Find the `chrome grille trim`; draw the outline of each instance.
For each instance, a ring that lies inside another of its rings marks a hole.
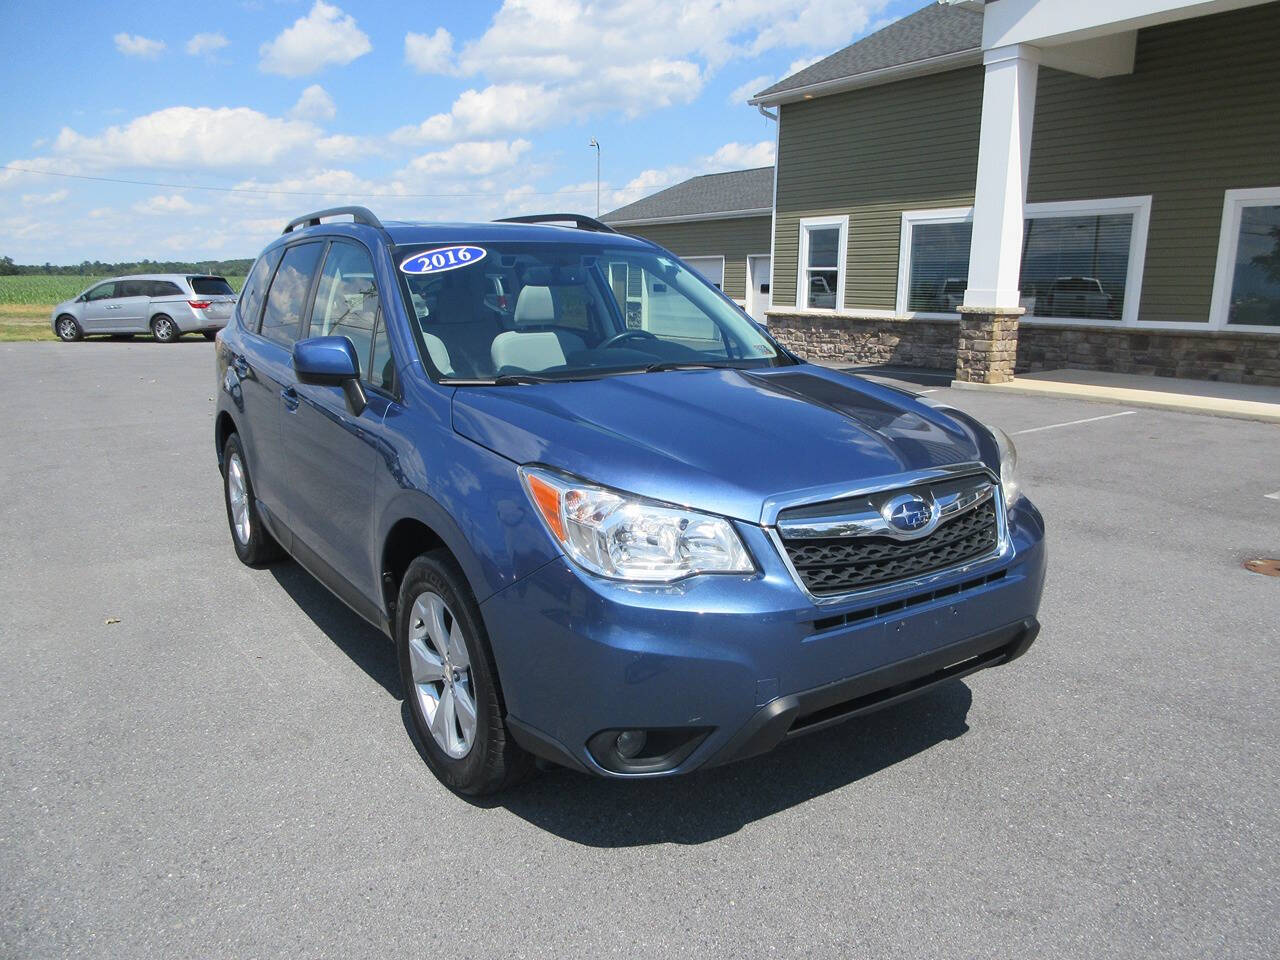
[[[938,470],[930,470],[897,477],[873,486],[864,486],[840,491],[841,495],[805,501],[796,499],[771,501],[773,523],[765,530],[796,584],[815,605],[823,606],[848,603],[927,589],[944,579],[964,576],[976,570],[995,567],[1012,555],[1012,545],[1008,534],[1006,508],[998,477],[982,464],[967,464]],[[972,475],[975,484],[946,499],[947,519],[952,519],[991,500],[996,520],[996,545],[992,551],[951,566],[906,579],[838,593],[816,594],[811,591],[793,562],[782,531],[792,539],[805,539],[796,531],[813,531],[809,539],[848,537],[852,534],[834,532],[846,527],[863,531],[852,536],[891,536],[883,529],[888,526],[878,512],[859,511],[812,518],[792,519],[779,518],[778,513],[796,508],[811,508],[856,496],[877,495],[889,496],[931,481],[947,481]]]

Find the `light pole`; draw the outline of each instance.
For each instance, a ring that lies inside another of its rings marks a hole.
[[[592,137],[589,142],[589,147],[594,147],[597,152],[596,200],[596,217],[600,217],[600,145],[596,138]]]

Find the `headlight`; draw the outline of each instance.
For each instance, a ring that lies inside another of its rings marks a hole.
[[[731,523],[723,519],[644,500],[605,488],[574,480],[541,469],[520,467],[520,473],[529,496],[550,532],[572,560],[592,573],[622,581],[669,582],[699,573],[751,573],[756,569]]]
[[[997,427],[989,426],[998,449],[1000,462],[1000,479],[1006,508],[1010,508],[1019,494],[1019,486],[1016,478],[1017,456],[1016,448],[1012,440],[1004,431]]]

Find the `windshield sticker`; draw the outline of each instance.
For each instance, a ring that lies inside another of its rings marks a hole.
[[[400,270],[405,273],[415,275],[439,273],[467,266],[478,262],[486,257],[487,251],[480,247],[465,245],[457,245],[429,250],[408,258],[401,263]]]

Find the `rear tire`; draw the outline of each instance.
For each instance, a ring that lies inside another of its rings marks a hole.
[[[175,343],[182,333],[172,319],[166,315],[161,314],[153,318],[151,322],[152,335],[157,342],[164,343]]]
[[[234,548],[241,562],[250,566],[259,566],[280,558],[284,552],[263,525],[257,506],[242,447],[237,434],[231,433],[224,446],[222,467],[225,504]]]
[[[64,342],[74,342],[83,339],[83,330],[75,319],[69,315],[60,315],[56,323],[56,335]]]
[[[457,562],[443,549],[422,554],[411,563],[400,586],[395,627],[396,646],[407,703],[429,767],[442,783],[458,793],[476,796],[498,792],[523,779],[533,767],[533,759],[512,740],[505,723],[505,709],[492,652],[477,603]]]
[[[202,331],[202,335],[206,341],[214,341],[216,338],[217,331],[204,330],[206,331]]]

